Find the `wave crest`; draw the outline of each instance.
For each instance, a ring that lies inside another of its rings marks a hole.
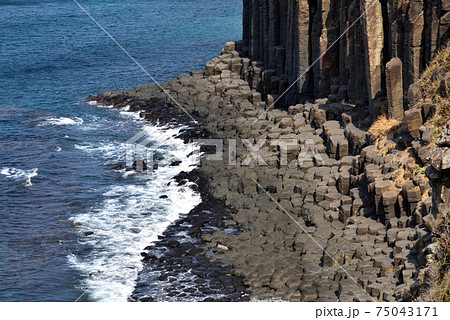
[[[42,123],[37,126],[41,126],[51,125],[55,126],[72,125],[81,125],[85,122],[82,118],[76,117],[69,118],[63,117],[58,117],[56,118],[51,118],[47,119]]]
[[[34,168],[30,170],[24,170],[11,167],[3,167],[1,171],[0,170],[0,174],[5,175],[7,178],[23,184],[28,187],[28,186],[32,186],[31,178],[37,176],[38,168]]]

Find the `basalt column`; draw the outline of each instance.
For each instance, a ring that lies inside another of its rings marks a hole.
[[[335,45],[339,47],[339,59],[338,63],[339,77],[339,85],[342,86],[342,85],[346,86],[348,82],[347,74],[345,64],[347,56],[347,30],[349,26],[347,22],[348,21],[347,14],[348,11],[347,6],[347,0],[339,0],[339,9],[338,13],[339,25],[339,35],[342,35],[339,40],[338,44]]]
[[[243,53],[248,55],[250,42],[251,34],[251,1],[247,0],[243,0],[243,15],[242,20],[243,32],[242,36],[243,44]]]
[[[282,5],[280,10],[286,9],[286,14],[281,13],[281,17],[282,21],[285,20],[281,33],[282,40],[280,44],[283,49],[284,47],[285,55],[284,74],[283,79],[286,84],[286,88],[296,81],[300,74],[299,60],[300,52],[300,47],[302,40],[299,34],[299,19],[300,15],[299,10],[300,3],[296,0],[281,0]],[[294,102],[296,94],[299,90],[300,85],[298,81],[285,95],[284,100],[286,102]]]
[[[400,34],[403,40],[399,49],[399,58],[403,61],[404,79],[403,78],[404,86],[404,93],[408,89],[409,85],[413,83],[420,73],[421,50],[422,40],[422,34],[424,26],[423,4],[423,0],[411,0],[408,2],[404,0],[402,3],[402,20],[403,34]]]
[[[339,76],[339,70],[337,67],[339,63],[339,46],[335,45],[331,46],[339,38],[339,25],[338,16],[339,4],[335,1],[326,0],[322,2],[322,6],[321,10],[322,14],[322,26],[320,34],[320,67],[319,92],[319,97],[327,97],[332,92],[331,87],[334,79],[334,86],[336,83],[335,79]]]
[[[276,53],[275,49],[280,43],[280,2],[277,0],[268,0],[268,23],[267,46],[267,67],[271,69],[276,69],[277,64]]]
[[[402,72],[402,61],[398,58],[394,58],[386,64],[387,95],[388,105],[388,116],[390,119],[403,120],[403,115],[404,111],[403,104],[403,95]]]
[[[309,86],[308,91],[309,94],[315,97],[319,96],[319,85],[321,70],[321,66],[322,62],[320,57],[321,55],[321,48],[320,44],[321,40],[321,34],[323,25],[322,20],[322,1],[318,0],[309,0],[309,14],[310,18],[309,23],[309,54],[310,58],[309,64],[311,68],[309,72],[310,75],[308,83]]]
[[[422,72],[433,57],[437,49],[439,40],[438,31],[439,33],[439,19],[441,4],[441,0],[424,0],[424,29],[422,33],[422,58],[420,67]],[[443,0],[445,2],[449,0]]]
[[[450,1],[446,0],[441,1],[440,18],[439,33],[440,37],[439,46],[440,46],[446,43],[450,38]]]
[[[261,46],[260,50],[261,54],[261,58],[266,68],[269,66],[269,57],[270,53],[269,40],[269,10],[268,6],[269,0],[261,0],[260,11],[260,24],[261,28],[260,32]]]
[[[250,45],[250,55],[253,60],[258,60],[262,57],[260,56],[262,47],[260,39],[261,28],[260,23],[260,1],[256,0],[251,0],[251,21],[250,19],[251,24]]]
[[[358,20],[362,13],[358,0],[350,1],[348,7],[348,22],[345,24],[352,27],[348,29],[347,42],[347,56],[345,68],[348,73],[348,98],[350,102],[364,101],[364,102],[368,100],[368,88],[366,80],[366,58],[364,53],[365,51],[365,40],[363,36],[364,32],[363,25],[361,19]]]
[[[249,75],[252,71],[254,76],[249,78],[252,83],[252,88],[260,90],[264,98],[271,94],[273,99],[280,95],[291,85],[290,89],[279,101],[280,105],[294,104],[306,98],[328,97],[330,102],[346,101],[368,106],[373,118],[378,117],[378,108],[384,105],[387,99],[386,73],[385,66],[393,58],[399,58],[402,63],[402,74],[403,92],[408,92],[408,88],[419,76],[439,48],[450,36],[450,0],[252,0],[244,0],[243,30],[243,51],[252,61]]]
[[[368,100],[371,113],[373,119],[377,116],[374,112],[373,103],[373,99],[382,92],[382,56],[384,44],[383,31],[383,24],[381,4],[377,1],[375,2],[367,0],[361,0],[362,10],[366,12],[362,18],[364,32],[363,36],[365,44],[364,50],[367,68],[366,69],[366,79],[368,90]]]
[[[297,78],[300,78],[298,82],[298,89],[301,94],[308,94],[309,85],[308,87],[309,74],[308,71],[310,63],[310,52],[309,48],[310,42],[309,38],[310,36],[309,32],[310,26],[310,15],[309,0],[298,0],[298,36],[299,40],[298,45],[298,56],[296,57],[298,60],[298,65]]]

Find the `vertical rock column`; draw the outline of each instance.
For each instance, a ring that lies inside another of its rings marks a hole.
[[[266,68],[269,66],[269,55],[270,51],[269,42],[269,25],[270,21],[269,12],[269,0],[262,0],[260,6],[260,46],[261,60],[263,61]]]
[[[364,31],[362,22],[359,20],[354,24],[352,28],[348,30],[348,41],[347,62],[345,68],[349,75],[348,88],[348,97],[350,101],[354,102],[361,100],[365,102],[368,96],[368,91],[366,77],[366,70],[368,67],[366,64],[365,53],[365,41],[362,35]],[[362,13],[362,9],[357,3],[357,1],[351,1],[351,2],[348,8],[348,20],[347,25],[349,26],[360,17]]]
[[[375,193],[374,197],[375,201],[375,208],[378,221],[385,223],[390,219],[395,217],[395,210],[394,206],[395,202],[391,199],[388,192],[392,190],[392,182],[388,180],[379,180],[375,182]]]
[[[278,0],[269,0],[268,16],[269,18],[268,30],[267,53],[267,57],[269,64],[265,66],[273,70],[276,66],[276,48],[279,44],[280,39],[280,4]]]
[[[347,36],[346,31],[349,26],[346,22],[347,22],[347,10],[348,12],[346,0],[339,0],[339,11],[338,15],[339,19],[339,35],[343,35],[339,41],[339,63],[338,67],[339,69],[339,85],[347,85],[348,80],[347,79],[347,74],[345,66],[345,61],[347,57]]]
[[[319,94],[319,83],[321,71],[321,61],[317,61],[321,54],[321,47],[320,43],[321,39],[321,35],[323,27],[322,16],[322,1],[311,0],[309,3],[310,20],[309,29],[309,49],[311,57],[309,63],[311,67],[310,74],[310,80],[308,93],[313,94],[316,98]]]
[[[384,42],[383,33],[383,24],[381,4],[377,1],[374,3],[368,0],[362,0],[362,11],[366,11],[366,12],[362,19],[363,20],[365,47],[365,55],[367,68],[366,73],[366,78],[369,95],[369,106],[371,110],[373,118],[377,116],[374,112],[372,101],[382,90],[382,55]]]
[[[407,60],[402,59],[405,63],[405,74],[406,88],[415,81],[414,80],[420,75],[422,35],[424,27],[423,0],[410,0],[409,5],[404,4],[405,7],[410,8],[406,12],[406,20],[404,23],[405,32],[407,37],[403,44],[403,53],[406,59]]]
[[[441,9],[440,26],[439,25],[440,38],[439,45],[443,45],[444,43],[450,39],[450,1],[442,1],[441,5],[442,5]]]
[[[339,47],[337,46],[330,47],[339,36],[339,23],[336,12],[338,5],[337,1],[325,0],[322,3],[321,14],[322,12],[322,26],[320,38],[320,55],[322,56],[320,64],[319,95],[322,97],[327,97],[330,93],[330,78],[335,77],[339,71],[336,68],[339,55]]]
[[[424,0],[424,29],[422,42],[423,50],[421,71],[425,69],[427,65],[433,58],[438,46],[439,38],[438,34],[439,32],[439,13],[440,15],[441,2],[445,2],[449,0]]]
[[[382,193],[382,203],[384,207],[384,211],[385,215],[384,217],[384,221],[386,225],[389,225],[391,220],[396,218],[396,212],[399,211],[396,207],[397,206],[398,196],[398,192],[396,191],[387,191]]]
[[[308,0],[299,0],[298,3],[298,65],[298,75],[289,81],[290,82],[294,81],[301,76],[298,82],[299,93],[307,94],[308,89],[307,77],[310,60],[309,47],[309,37],[310,17],[309,13],[310,11],[309,4]]]
[[[298,68],[295,63],[297,59],[299,38],[298,37],[298,18],[296,15],[298,11],[293,8],[296,2],[295,0],[281,0],[280,3],[280,9],[281,13],[280,15],[282,27],[280,29],[280,46],[285,47],[285,60],[283,68],[284,69],[285,79],[289,85],[295,80],[297,76]],[[291,89],[286,95],[285,100],[287,100],[292,96],[294,89]],[[283,9],[287,10],[288,7],[293,9],[286,12],[285,16],[282,11]],[[285,23],[283,23],[283,19],[287,19]]]
[[[253,60],[257,60],[260,59],[260,46],[261,48],[260,41],[260,7],[259,0],[251,0],[251,23],[250,46],[250,55]]]
[[[243,0],[243,18],[242,16],[243,33],[242,37],[243,43],[243,50],[241,50],[245,53],[248,53],[251,35],[251,0]]]
[[[308,4],[308,0],[280,0],[280,37],[279,46],[277,49],[277,73],[280,77],[280,84],[279,93],[283,93],[299,76],[302,72],[303,64],[308,65],[308,59],[307,51],[308,45],[308,23],[309,19]],[[303,84],[303,77],[287,92],[283,98],[284,103],[294,103],[296,95],[300,90]],[[283,63],[283,52],[284,54],[284,65],[281,69],[280,63]],[[306,51],[306,57],[304,52],[303,46]],[[280,76],[279,73],[282,71],[284,73]]]
[[[286,51],[285,47],[279,46],[274,48],[275,54],[275,67],[277,76],[281,76],[285,74],[286,53]]]
[[[403,91],[402,68],[402,61],[398,58],[394,58],[386,64],[386,83],[388,106],[388,117],[391,119],[395,119],[401,121],[403,118],[404,109],[403,111]]]

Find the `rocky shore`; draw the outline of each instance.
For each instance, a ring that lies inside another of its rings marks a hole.
[[[134,301],[248,301],[250,297],[246,290],[242,277],[233,276],[232,267],[229,261],[224,261],[213,262],[208,259],[215,254],[216,250],[206,250],[201,241],[201,235],[218,229],[229,234],[238,232],[230,224],[230,211],[219,201],[214,200],[209,196],[207,179],[200,170],[196,169],[188,173],[183,173],[174,178],[176,184],[195,183],[200,187],[196,190],[202,194],[202,203],[167,229],[155,244],[146,248],[143,254],[144,269],[140,272],[136,287],[130,300]]]
[[[426,137],[432,134],[420,126],[437,111],[432,109],[406,111],[404,122],[397,122],[380,136],[369,130],[371,115],[367,106],[333,102],[325,98],[280,109],[269,109],[274,100],[271,95],[263,95],[249,84],[256,63],[243,56],[239,43],[229,42],[220,56],[207,64],[205,71],[193,71],[163,84],[163,88],[198,121],[198,126],[155,84],[114,93],[106,92],[89,99],[118,108],[130,106],[130,111],[141,110],[141,117],[156,123],[189,123],[192,127],[182,135],[186,139],[210,138],[223,140],[223,157],[219,160],[203,159],[195,174],[204,178],[198,184],[203,193],[204,202],[165,233],[159,242],[147,248],[143,255],[146,268],[160,272],[148,277],[142,272],[132,299],[146,301],[158,300],[145,294],[149,286],[157,286],[170,288],[161,297],[178,299],[199,297],[232,300],[345,301],[410,301],[419,294],[435,246],[431,232],[435,218],[432,212],[432,191],[425,173],[419,168],[427,162],[431,154]],[[204,289],[185,290],[189,285],[180,286],[176,276],[191,269],[196,277],[193,281]],[[179,231],[183,231],[196,240],[190,243],[181,241]],[[205,146],[204,151],[215,152]]]

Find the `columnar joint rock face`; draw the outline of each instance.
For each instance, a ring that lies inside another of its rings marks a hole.
[[[446,1],[420,0],[373,1],[363,0],[325,0],[321,1],[307,0],[243,0],[243,54],[247,53],[250,60],[258,61],[258,68],[275,70],[277,88],[271,87],[269,92],[265,92],[268,87],[260,86],[258,77],[253,78],[251,85],[253,89],[259,89],[264,97],[269,94],[280,96],[291,84],[295,83],[280,101],[287,105],[297,103],[304,97],[328,97],[332,103],[345,101],[372,106],[372,101],[389,94],[387,84],[384,79],[387,72],[386,65],[391,58],[396,57],[402,60],[401,76],[394,79],[402,79],[403,92],[407,92],[408,87],[415,81],[439,48],[449,38],[450,15]],[[373,118],[377,116],[376,105],[371,108]],[[400,112],[395,111],[393,117],[401,116]]]
[[[332,301],[409,300],[421,284],[419,276],[427,262],[425,255],[432,238],[423,226],[432,223],[431,198],[427,196],[428,186],[419,175],[403,183],[398,182],[403,166],[395,156],[401,151],[387,148],[393,141],[373,146],[370,134],[356,127],[365,108],[343,103],[331,103],[325,99],[318,99],[313,103],[294,104],[285,109],[262,110],[261,94],[249,85],[257,78],[259,84],[271,93],[282,80],[277,68],[262,70],[261,63],[242,57],[246,43],[228,42],[221,55],[207,64],[205,71],[194,71],[162,85],[189,113],[202,118],[202,128],[187,130],[185,139],[213,136],[224,141],[224,154],[234,154],[233,163],[228,156],[214,162],[203,158],[199,169],[207,178],[210,198],[229,207],[229,214],[219,228],[204,232],[204,222],[192,222],[192,234],[203,239],[197,252],[206,255],[210,261],[228,265],[226,271],[243,278],[254,299],[279,299],[295,301]],[[155,123],[166,122],[186,115],[179,107],[164,103],[166,96],[155,84],[124,92],[103,94],[96,101],[119,108],[130,106],[130,111],[141,110],[141,116]],[[419,110],[411,109],[404,114],[412,137],[423,123]],[[210,280],[210,269],[195,264],[191,273]],[[450,158],[444,155],[433,164],[441,170],[450,168]],[[445,154],[450,147],[448,133],[439,143]],[[245,147],[248,143],[257,147],[257,158]],[[342,266],[357,282],[349,281],[338,264]],[[145,257],[150,264],[155,262],[150,251]],[[201,210],[201,215],[209,220],[212,213]],[[231,286],[231,291],[241,290],[241,284]],[[168,282],[167,277],[159,277],[157,281]],[[314,246],[311,235],[322,247]],[[189,254],[182,252],[182,257],[191,257],[190,247]],[[273,99],[273,95],[267,94],[267,100]],[[178,272],[186,272],[184,265]],[[443,201],[437,201],[443,210]],[[162,264],[167,260],[156,259]]]
[[[363,22],[363,37],[365,38],[364,53],[366,60],[366,67],[367,65],[366,74],[367,79],[366,82],[369,90],[368,98],[370,107],[372,101],[382,90],[382,56],[384,36],[383,31],[383,23],[381,6],[380,2],[376,1],[362,0],[362,9],[365,13],[362,18]]]

